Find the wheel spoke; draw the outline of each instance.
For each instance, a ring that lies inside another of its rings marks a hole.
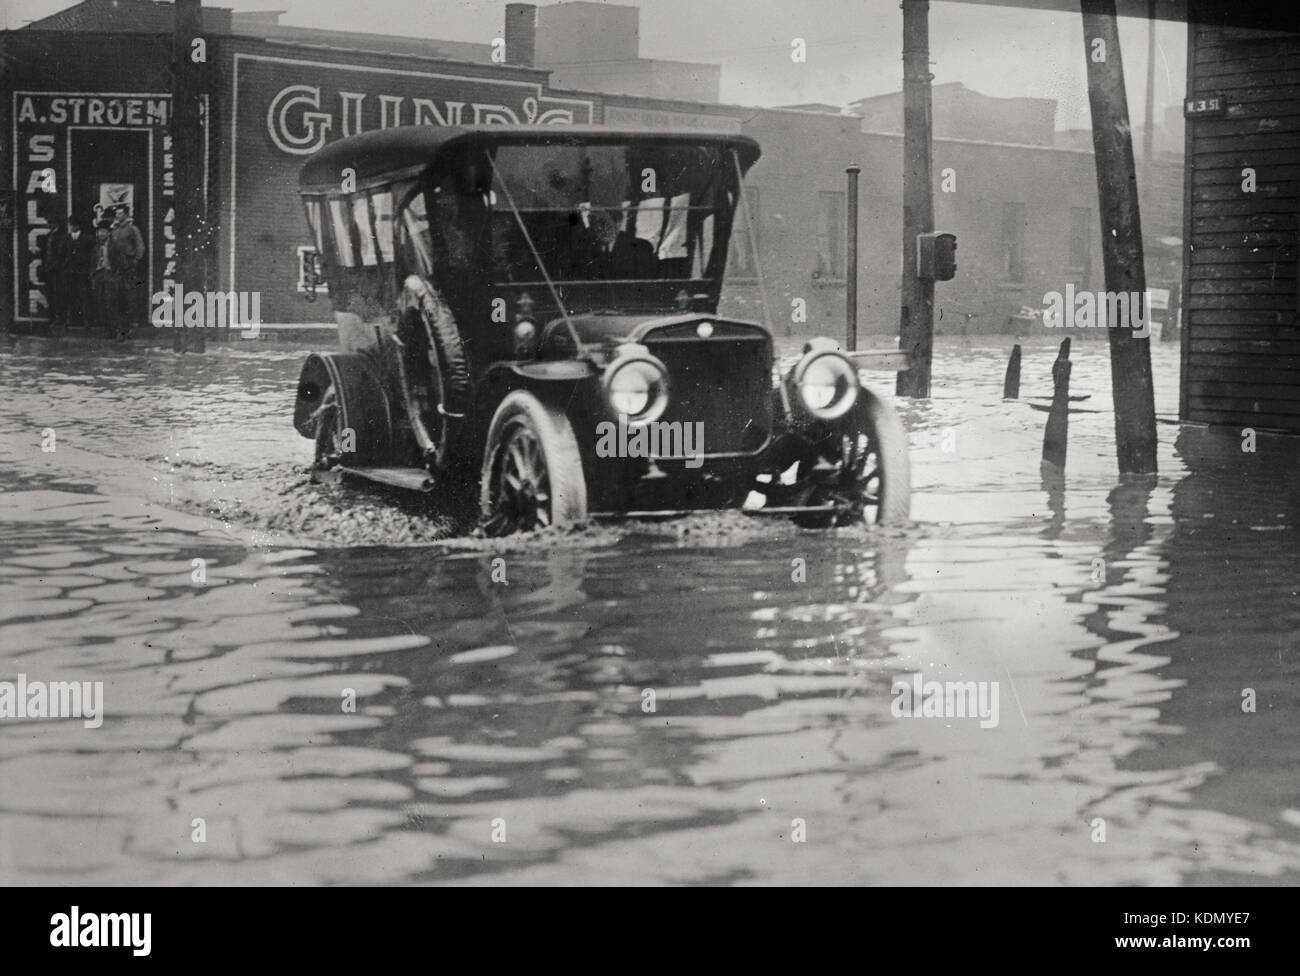
[[[509,449],[509,461],[512,465],[514,470],[522,477],[526,477],[531,474],[531,466],[524,455],[524,450],[519,440],[515,440],[511,442]]]
[[[530,435],[522,439],[522,450],[527,463],[529,473],[536,481],[540,476],[544,467],[540,462],[540,446]]]

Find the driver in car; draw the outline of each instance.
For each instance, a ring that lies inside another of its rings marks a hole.
[[[654,270],[647,267],[647,259],[654,259],[650,242],[639,239],[618,228],[617,222],[608,210],[594,209],[589,212],[586,278],[597,280],[610,280],[642,278]]]

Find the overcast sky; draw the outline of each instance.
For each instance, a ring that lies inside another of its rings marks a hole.
[[[901,13],[897,0],[641,0],[640,6],[641,56],[722,64],[722,101],[756,106],[825,101],[839,106],[860,97],[896,90],[901,86]],[[935,83],[958,81],[977,91],[1000,96],[1028,95],[1058,99],[1057,128],[1088,126],[1088,112],[1084,73],[1084,47],[1079,15],[980,7],[940,1],[931,4],[931,47]],[[243,10],[285,9],[284,24],[387,33],[486,43],[501,35],[505,0],[224,0],[217,5]],[[1162,22],[1157,25],[1156,90],[1158,120],[1165,106],[1181,103],[1185,79],[1186,25]],[[1133,122],[1141,125],[1146,70],[1147,26],[1144,21],[1121,20],[1121,39]],[[14,27],[71,5],[67,0],[0,0],[0,22]],[[807,41],[807,63],[795,65],[790,58],[791,41],[798,36]]]

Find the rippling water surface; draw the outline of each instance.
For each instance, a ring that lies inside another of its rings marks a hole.
[[[939,345],[934,400],[900,406],[913,439],[915,524],[900,530],[811,532],[729,516],[665,525],[613,525],[558,539],[413,545],[389,501],[305,484],[310,448],[287,423],[301,350],[216,349],[204,355],[14,338],[0,346],[0,679],[104,681],[105,721],[0,721],[0,883],[789,883],[1300,884],[1300,539],[1300,451],[1294,439],[1260,435],[1253,455],[1237,435],[1160,425],[1160,477],[1123,483],[1115,475],[1105,344],[1075,344],[1073,392],[1092,395],[1073,416],[1065,480],[1044,482],[1037,464],[1045,414],[999,398],[1009,340]],[[1000,721],[893,717],[891,683],[919,671],[928,679],[998,682]],[[1176,413],[1177,352],[1155,345],[1158,413]],[[1049,394],[1054,345],[1026,348],[1023,393]],[[284,517],[325,497],[342,513],[334,520]]]

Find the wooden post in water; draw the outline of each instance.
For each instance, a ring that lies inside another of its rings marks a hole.
[[[1003,399],[1017,399],[1019,394],[1021,367],[1021,344],[1015,344],[1010,356],[1004,380]]]
[[[847,217],[846,221],[847,235],[846,302],[846,349],[851,352],[857,349],[857,324],[859,271],[858,264],[858,214],[859,208],[858,179],[861,169],[855,163],[846,169],[847,179]]]
[[[1081,0],[1083,32],[1101,223],[1105,284],[1110,295],[1126,294],[1140,303],[1143,321],[1148,321],[1143,247],[1134,158],[1114,0]],[[1107,322],[1115,419],[1117,460],[1120,473],[1152,473],[1156,471],[1156,432],[1149,338],[1136,338],[1128,323]]]
[[[931,96],[928,29],[929,0],[902,0],[903,20],[903,148],[904,152],[903,195],[904,199],[901,292],[900,350],[909,356],[910,369],[897,373],[896,395],[918,398],[930,397],[933,338],[934,281],[917,276],[917,239],[919,234],[933,231]]]
[[[1072,367],[1070,352],[1071,340],[1067,337],[1060,344],[1058,355],[1052,369],[1054,391],[1044,435],[1042,454],[1042,463],[1063,471],[1066,461],[1068,438],[1069,384]]]
[[[175,216],[173,225],[176,243],[176,279],[185,294],[207,291],[205,260],[206,219],[203,189],[204,157],[200,98],[208,52],[195,44],[196,38],[203,42],[201,0],[177,0],[174,4],[174,23],[172,53],[173,83],[169,126],[174,164],[174,196],[161,205],[174,207]],[[174,311],[174,348],[203,351],[204,330],[201,326],[192,336],[182,330],[182,309]]]

